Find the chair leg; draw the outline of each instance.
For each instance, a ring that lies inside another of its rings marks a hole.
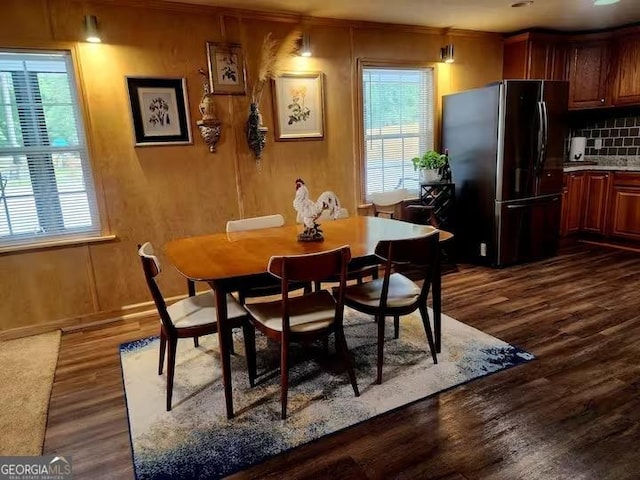
[[[431,328],[426,305],[420,306],[420,312],[425,331],[428,341],[434,364],[438,364],[436,353],[436,351],[433,334]]]
[[[286,419],[287,404],[288,386],[288,342],[283,341],[281,344],[281,417],[283,420]]]
[[[234,355],[235,353],[233,337],[233,329],[229,328],[227,332],[226,333],[226,340],[228,347],[229,354]]]
[[[194,343],[194,347],[199,347],[199,339],[197,336],[193,338]]]
[[[336,331],[335,334],[336,346],[342,357],[343,362],[349,377],[355,396],[359,398],[359,392],[356,379],[351,360],[350,354],[343,331]]]
[[[314,288],[315,292],[319,292],[321,289],[321,282],[319,281],[314,281]],[[305,293],[307,293],[306,291]]]
[[[158,375],[162,375],[166,349],[167,339],[163,328],[161,326],[160,337],[160,345],[159,360]]]
[[[385,317],[381,315],[377,316],[378,327],[377,350],[377,378],[376,383],[381,385],[382,381],[382,372],[384,349],[384,344],[385,322]]]
[[[173,386],[175,365],[175,361],[177,345],[177,338],[169,338],[168,341],[169,346],[168,359],[168,365],[167,363],[168,370],[167,381],[166,410],[169,411],[171,410],[171,405]]]
[[[394,339],[398,339],[399,337],[399,327],[400,319],[399,315],[395,315],[394,318]]]
[[[247,363],[250,387],[255,387],[256,371],[256,356],[255,333],[254,327],[247,320],[243,325],[243,333]]]

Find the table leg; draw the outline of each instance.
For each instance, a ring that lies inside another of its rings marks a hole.
[[[215,282],[211,282],[211,285],[214,290],[215,294],[217,312],[218,334],[219,347],[222,367],[223,380],[227,418],[230,419],[234,417],[233,406],[231,372],[229,347],[227,340],[229,337],[227,330],[229,328],[228,324],[227,315],[226,290]]]
[[[434,264],[434,273],[432,285],[432,299],[434,322],[434,341],[437,353],[441,353],[441,261],[440,246],[439,243]]]

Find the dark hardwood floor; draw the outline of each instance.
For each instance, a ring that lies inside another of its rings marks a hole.
[[[564,247],[558,257],[545,261],[501,270],[465,266],[443,278],[443,309],[448,315],[536,354],[535,361],[475,381],[394,412],[376,418],[273,459],[235,476],[241,478],[365,479],[391,478],[474,479],[636,479],[640,472],[640,253],[584,244]],[[131,455],[117,346],[122,342],[158,333],[157,320],[141,321],[64,334],[52,395],[44,452],[72,455],[76,479],[133,478]]]

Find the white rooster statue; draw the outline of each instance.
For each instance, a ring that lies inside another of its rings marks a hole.
[[[339,217],[340,203],[335,193],[331,191],[326,191],[321,194],[315,203],[309,197],[309,191],[302,179],[296,179],[296,194],[293,202],[293,206],[305,227],[303,232],[298,235],[298,241],[323,241],[323,236],[318,224],[316,221],[324,210],[328,210],[329,216],[335,220]]]

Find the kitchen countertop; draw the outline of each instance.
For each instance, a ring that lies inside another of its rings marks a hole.
[[[590,164],[580,165],[575,165],[567,166],[566,163],[563,169],[564,173],[570,172],[591,170],[618,171],[640,172],[640,166],[627,166],[605,165]],[[574,162],[577,163],[583,163],[581,162]]]

